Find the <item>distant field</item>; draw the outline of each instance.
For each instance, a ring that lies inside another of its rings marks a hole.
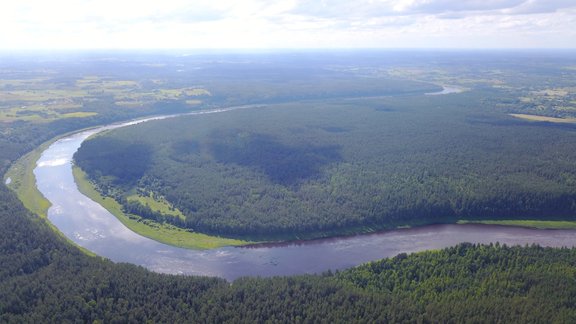
[[[8,122],[23,121],[35,123],[44,123],[67,118],[86,118],[98,115],[99,111],[93,111],[95,102],[104,101],[109,105],[114,105],[120,108],[138,108],[164,101],[177,101],[192,107],[197,106],[202,103],[203,99],[212,96],[207,89],[191,87],[167,88],[165,84],[147,80],[116,80],[95,76],[84,76],[72,82],[56,83],[46,78],[37,78],[17,80],[0,80],[0,122]],[[154,86],[142,86],[143,83]]]
[[[524,114],[510,114],[510,116],[530,121],[546,122],[557,123],[576,123],[576,118],[560,118],[543,116]]]

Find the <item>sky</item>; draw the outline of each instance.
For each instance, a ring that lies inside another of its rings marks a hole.
[[[305,0],[57,0],[1,0],[0,5],[0,49],[186,49],[191,48],[214,49],[383,48],[460,48],[471,49],[510,48],[576,48],[576,0]]]

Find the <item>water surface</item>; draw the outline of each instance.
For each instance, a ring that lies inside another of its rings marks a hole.
[[[425,95],[442,95],[456,93],[460,93],[464,91],[465,89],[455,86],[443,86],[443,90],[437,92],[425,93]]]
[[[279,244],[263,244],[246,247],[229,247],[204,251],[191,250],[174,247],[157,242],[132,232],[108,211],[79,192],[72,176],[72,156],[87,137],[103,130],[130,125],[144,121],[138,121],[97,128],[67,136],[53,143],[41,156],[34,171],[38,188],[52,204],[47,217],[62,233],[79,245],[97,254],[117,262],[127,262],[140,265],[157,272],[197,275],[218,276],[231,280],[243,276],[268,276],[313,273],[348,268],[369,261],[393,256],[403,252],[407,253],[452,246],[461,242],[484,243],[497,242],[513,245],[537,244],[556,247],[576,246],[576,230],[541,230],[490,225],[436,225],[407,229],[401,229],[369,234],[301,242],[291,242]],[[255,108],[255,105],[194,113],[199,115],[209,113],[224,113],[232,109]]]

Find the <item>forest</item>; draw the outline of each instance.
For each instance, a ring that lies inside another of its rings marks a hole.
[[[573,220],[576,210],[576,126],[534,122],[518,119],[486,105],[483,98],[494,100],[504,96],[500,90],[471,90],[466,92],[442,96],[406,95],[380,98],[334,99],[301,101],[211,115],[187,116],[141,124],[99,135],[85,142],[75,156],[75,161],[90,177],[104,195],[116,198],[127,212],[203,232],[234,236],[271,237],[276,234],[302,234],[321,235],[325,232],[360,227],[383,228],[404,225],[466,220],[500,219]],[[141,203],[128,199],[134,195],[163,197],[185,215],[185,220],[149,210]]]
[[[288,322],[302,323],[321,322],[340,323],[363,322],[519,322],[528,323],[573,322],[576,318],[576,311],[573,306],[576,298],[576,249],[556,249],[537,247],[478,246],[465,244],[443,250],[398,256],[336,273],[288,277],[239,279],[231,283],[215,278],[177,276],[157,274],[133,265],[119,264],[86,255],[53,233],[45,223],[26,212],[11,192],[2,187],[0,205],[0,260],[2,264],[0,275],[0,322],[15,323],[39,321],[57,323],[91,322],[104,323],[181,322],[205,323],[210,322]]]
[[[364,323],[369,322],[473,322],[570,323],[576,321],[576,281],[575,275],[576,249],[557,249],[534,246],[517,247],[462,244],[448,249],[397,256],[336,273],[274,278],[243,278],[230,283],[222,279],[158,274],[130,264],[117,264],[85,253],[56,233],[46,220],[29,212],[2,181],[0,190],[0,323],[43,322],[61,323],[226,322]],[[435,69],[445,69],[459,76],[485,76],[495,69],[514,91],[498,88],[498,96],[456,97],[423,97],[432,112],[435,100],[452,107],[439,116],[435,128],[420,132],[414,131],[424,122],[418,116],[427,110],[405,102],[405,98],[388,98],[386,106],[366,99],[350,102],[359,108],[355,117],[336,107],[325,108],[342,115],[329,119],[330,115],[317,112],[322,117],[310,125],[292,129],[294,140],[285,138],[288,128],[277,121],[269,126],[246,130],[237,127],[211,134],[214,124],[201,128],[193,138],[163,146],[165,161],[178,168],[180,163],[204,163],[235,176],[241,175],[289,196],[314,181],[321,183],[329,169],[339,164],[341,175],[351,171],[372,179],[370,173],[344,163],[355,154],[365,153],[363,138],[371,142],[387,139],[361,137],[353,134],[365,130],[337,124],[353,116],[350,122],[377,123],[398,114],[409,114],[409,129],[432,148],[449,138],[456,149],[447,147],[432,155],[432,149],[420,151],[415,139],[408,147],[410,154],[423,153],[406,166],[397,164],[392,171],[410,172],[424,156],[436,169],[408,181],[405,185],[437,179],[446,160],[445,152],[478,148],[459,142],[464,137],[472,144],[495,145],[510,149],[514,137],[526,155],[501,155],[502,163],[490,164],[488,159],[476,160],[474,165],[458,165],[455,175],[478,166],[487,176],[488,181],[498,181],[487,166],[515,171],[505,180],[516,179],[520,191],[541,198],[527,179],[537,179],[536,186],[549,196],[565,201],[564,191],[571,178],[572,153],[563,146],[570,147],[571,126],[528,122],[502,117],[502,113],[534,113],[559,117],[568,116],[569,110],[556,109],[565,98],[553,99],[535,93],[540,79],[556,76],[554,85],[567,88],[574,79],[561,74],[563,64],[573,64],[573,57],[530,58],[548,71],[533,71],[524,65],[507,74],[507,64],[492,57],[438,54],[434,63],[420,61],[427,69],[409,69],[402,54],[393,60],[389,55],[369,53],[361,60],[365,67],[353,70],[365,77],[384,72],[367,67],[379,57],[395,69],[391,74],[411,75]],[[158,86],[152,79],[174,80],[159,86],[177,88],[201,85],[213,71],[199,73],[198,78],[186,79],[171,69],[186,59],[171,59],[167,56],[118,53],[119,60],[104,60],[96,54],[86,55],[84,64],[69,63],[65,60],[0,60],[1,94],[19,85],[18,78],[35,84],[40,93],[44,87],[67,87],[87,75],[100,74],[102,78],[118,79],[122,76],[136,80],[143,88]],[[190,98],[154,103],[154,99],[138,108],[117,105],[113,94],[102,92],[86,102],[82,109],[98,113],[62,119],[56,113],[53,120],[39,122],[28,115],[8,116],[0,121],[0,173],[4,173],[11,163],[39,144],[65,132],[145,115],[190,110],[182,103]],[[120,198],[134,183],[158,190],[166,185],[146,176],[153,171],[158,157],[152,154],[125,182],[109,177],[109,193]],[[303,171],[290,169],[286,176],[274,177],[276,169],[243,155],[233,156],[243,146],[271,157],[305,158],[312,162]],[[106,141],[106,151],[125,151],[127,138]],[[288,109],[307,109],[314,113],[315,103],[279,109],[284,118],[298,118]],[[149,138],[142,138],[134,153],[147,157],[152,149]],[[559,162],[550,169],[551,162],[531,156],[538,149],[544,149]],[[3,95],[0,109],[22,109],[22,101],[9,101]],[[206,58],[188,58],[186,67],[191,71]],[[146,67],[149,61],[168,63],[165,69]],[[436,81],[439,74],[419,75],[418,80]],[[486,131],[470,137],[459,136],[480,128]],[[392,151],[384,152],[388,158],[408,158]],[[550,208],[535,201],[520,206]],[[208,97],[200,109],[216,105]],[[552,101],[556,104],[542,111],[538,106]],[[226,118],[249,118],[249,114],[241,117],[230,115],[217,123],[227,123]],[[319,134],[321,141],[310,141],[305,137]],[[518,100],[519,93],[533,100]],[[390,131],[400,131],[389,121]],[[560,176],[552,171],[569,170]],[[453,124],[449,127],[441,122],[447,119]],[[267,193],[254,191],[254,197]],[[48,74],[44,69],[48,63],[51,69]],[[128,134],[138,128],[122,130]],[[421,194],[427,192],[421,188],[415,192]],[[491,198],[491,192],[479,192]]]

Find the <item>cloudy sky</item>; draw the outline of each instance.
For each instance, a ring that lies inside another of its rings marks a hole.
[[[439,48],[576,48],[576,0],[278,0],[21,0],[2,0],[0,4],[0,48],[7,49],[159,48]]]

